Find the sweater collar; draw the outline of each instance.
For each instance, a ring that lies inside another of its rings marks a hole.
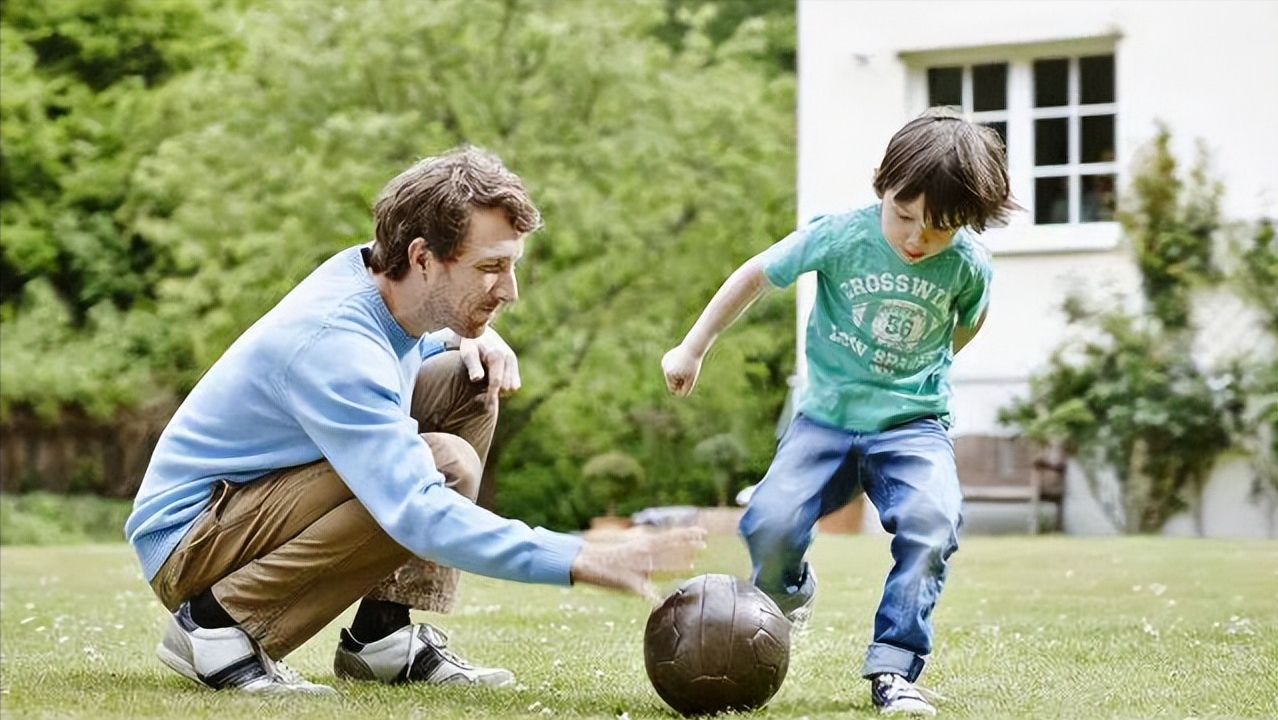
[[[351,260],[355,274],[371,293],[372,299],[370,303],[373,314],[398,357],[402,357],[418,345],[420,338],[410,334],[399,324],[390,311],[376,285],[372,280],[366,262],[366,254],[372,245],[363,245],[354,249]]]

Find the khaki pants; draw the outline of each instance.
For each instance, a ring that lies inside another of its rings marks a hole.
[[[447,612],[454,602],[459,572],[415,557],[383,532],[326,460],[281,470],[246,484],[221,483],[207,508],[160,569],[150,585],[170,612],[184,601],[210,588],[223,607],[272,658],[282,658],[321,630],[354,602],[365,596],[407,604],[416,609]],[[485,401],[485,383],[472,383],[457,352],[444,352],[425,361],[418,373],[411,410],[449,487],[475,500],[497,417],[497,407]]]

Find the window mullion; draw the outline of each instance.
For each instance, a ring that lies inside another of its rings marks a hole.
[[[1034,136],[1032,98],[1032,66],[1030,61],[1022,59],[1009,62],[1008,83],[1008,143],[1007,152],[1009,175],[1011,179],[1013,192],[1022,206],[1031,209],[1025,224],[1033,224],[1032,209],[1034,205]]]
[[[974,105],[974,93],[973,86],[972,65],[967,64],[962,67],[961,78],[961,99],[962,105],[961,109],[965,117],[970,120]]]
[[[1067,101],[1069,110],[1068,123],[1067,161],[1069,166],[1068,180],[1069,190],[1069,220],[1071,224],[1079,223],[1081,216],[1081,186],[1078,169],[1081,158],[1081,123],[1079,109],[1081,98],[1080,66],[1078,56],[1069,57],[1067,80]]]

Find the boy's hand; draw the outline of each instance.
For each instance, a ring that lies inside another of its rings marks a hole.
[[[702,357],[689,352],[682,344],[672,349],[665,354],[661,362],[663,372],[668,390],[673,394],[681,397],[689,395],[695,386],[701,369]]]

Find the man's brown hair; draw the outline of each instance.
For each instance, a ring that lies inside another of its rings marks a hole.
[[[887,191],[895,191],[897,199],[910,203],[922,193],[924,197],[924,221],[931,227],[948,230],[966,226],[980,232],[991,226],[1004,225],[1012,211],[1022,209],[1012,199],[1003,143],[995,131],[967,120],[955,109],[935,106],[908,123],[893,136],[874,178],[874,190],[881,199]]]
[[[472,213],[477,209],[501,209],[515,230],[524,235],[541,227],[541,217],[518,176],[506,168],[497,156],[475,146],[464,145],[437,156],[422,159],[387,183],[374,204],[375,235],[369,262],[371,269],[393,280],[401,279],[408,270],[407,247],[418,237],[424,238],[426,249],[438,258],[447,261],[455,258],[468,230]]]

